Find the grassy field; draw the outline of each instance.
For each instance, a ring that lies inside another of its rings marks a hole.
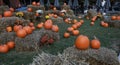
[[[101,42],[101,46],[108,47],[113,43],[111,43],[112,41],[110,40],[115,39],[120,39],[120,29],[115,28],[111,27],[105,28],[100,26],[100,21],[99,19],[96,21],[94,26],[90,26],[90,20],[83,19],[85,20],[83,21],[85,21],[83,25],[79,28],[80,34],[85,35],[86,35],[90,38],[88,39],[93,39],[94,34],[100,41]],[[9,53],[5,54],[0,54],[0,65],[26,65],[32,62],[33,57],[37,55],[39,52],[34,51],[32,52],[17,52],[14,50],[10,51]],[[70,36],[70,38],[64,38],[63,35],[67,28],[67,27],[71,26],[71,24],[67,24],[63,22],[64,23],[58,23],[59,28],[60,28],[59,32],[60,36],[60,40],[54,43],[53,45],[47,46],[42,47],[41,50],[47,53],[55,54],[60,53],[66,48],[72,46],[73,46],[74,42],[74,40],[75,40],[77,36]]]

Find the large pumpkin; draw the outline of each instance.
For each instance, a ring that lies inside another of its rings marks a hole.
[[[26,31],[23,29],[21,29],[17,31],[16,34],[18,37],[23,38],[27,35]]]
[[[100,47],[100,41],[96,39],[93,39],[91,42],[91,47],[94,49],[99,49]]]
[[[9,51],[9,47],[8,46],[4,44],[5,45],[0,45],[0,53],[7,53]]]
[[[12,16],[12,12],[10,11],[5,11],[4,13],[4,17],[11,17]]]
[[[7,46],[11,49],[15,47],[15,42],[13,41],[9,41],[8,43],[7,41]]]
[[[76,38],[75,42],[75,46],[77,49],[84,50],[89,48],[90,42],[87,36],[81,35],[80,35]]]

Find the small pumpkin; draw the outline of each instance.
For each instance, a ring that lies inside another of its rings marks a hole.
[[[84,21],[84,20],[80,20],[80,21],[83,25]]]
[[[75,42],[75,46],[77,49],[84,50],[88,49],[90,45],[90,41],[88,37],[84,35],[80,35],[76,38]]]
[[[72,25],[73,29],[77,29],[77,25],[74,24]]]
[[[32,8],[29,7],[27,10],[28,12],[32,12],[33,11]]]
[[[40,6],[40,2],[36,2],[38,3],[35,5]]]
[[[19,29],[22,29],[22,26],[20,25],[15,25],[13,28],[13,29],[16,33]]]
[[[59,31],[59,27],[56,25],[52,25],[52,31],[57,32]]]
[[[0,45],[0,53],[7,53],[9,51],[9,47],[5,44],[4,45]]]
[[[14,12],[14,8],[10,8],[8,9],[12,12]]]
[[[11,49],[15,47],[15,42],[13,41],[9,41],[8,43],[7,41],[7,46]]]
[[[75,18],[73,21],[74,24],[78,22]]]
[[[94,24],[94,22],[91,22],[90,25],[93,26]]]
[[[29,25],[29,26],[33,27],[31,26],[34,26],[34,23],[30,22]]]
[[[91,19],[94,23],[96,21],[97,17],[98,16],[95,16]]]
[[[52,25],[52,21],[47,20],[44,24],[44,28],[47,29],[51,29],[53,24]]]
[[[70,33],[66,32],[64,34],[65,39],[66,38],[70,37]]]
[[[118,17],[114,15],[112,16],[111,17],[112,20],[116,20],[117,18]]]
[[[58,15],[56,14],[55,13],[53,17],[55,18],[58,18]]]
[[[5,16],[3,17],[11,17],[12,16],[12,12],[10,11],[5,11],[3,15]]]
[[[26,26],[22,28],[26,31],[27,34],[31,34],[32,32],[32,30],[30,26]]]
[[[77,35],[79,35],[79,30],[74,30],[73,29],[72,34],[76,36]]]
[[[39,23],[37,26],[37,28],[42,28],[43,27],[43,23]]]
[[[16,34],[18,37],[23,38],[27,35],[26,31],[23,29],[21,29],[17,31]]]
[[[6,29],[7,32],[12,32],[12,27],[11,26],[7,26]]]
[[[69,32],[73,31],[75,29],[72,27],[68,27],[67,30]]]
[[[36,6],[37,5],[35,1],[31,3],[33,4],[31,5]]]
[[[120,16],[117,16],[117,20],[120,20]]]
[[[103,23],[105,24],[102,26],[107,27],[109,26],[108,23]]]
[[[91,40],[91,47],[94,49],[99,49],[100,48],[100,44],[101,44],[99,40],[98,39],[95,39]]]

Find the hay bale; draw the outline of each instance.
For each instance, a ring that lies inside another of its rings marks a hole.
[[[9,10],[9,7],[6,5],[2,5],[4,6],[0,6],[0,14],[1,14],[5,13],[3,12]]]
[[[60,23],[64,22],[62,17],[58,17],[58,18],[51,17],[50,19],[54,22],[52,23]]]
[[[30,21],[26,20],[16,17],[4,17],[0,19],[0,32],[5,31],[5,30],[8,25],[13,26],[17,20],[22,21],[23,24],[25,25],[29,23],[29,22]]]
[[[61,9],[68,10],[70,10],[71,9],[69,5],[63,5]]]
[[[91,10],[88,10],[87,15],[89,18],[94,18],[92,17],[97,16],[97,11],[93,9],[89,9]]]
[[[39,16],[35,17],[35,22],[44,22],[46,20],[44,15]]]
[[[24,15],[23,18],[28,20],[33,19],[35,19],[34,15],[35,17],[35,13],[31,12],[24,11],[24,13],[23,11]]]
[[[84,50],[79,50],[74,47],[70,47],[66,49],[65,49],[63,53],[61,54],[55,55],[57,56],[45,53],[43,53],[43,52],[34,58],[32,59],[34,59],[32,63],[29,65],[119,65],[119,63],[117,57],[117,53],[116,55],[115,51],[105,48],[101,48],[97,50],[95,49],[90,49],[86,50],[82,51]]]
[[[40,41],[42,37],[46,34],[48,34],[49,37],[51,38],[51,37],[56,41],[60,39],[59,34],[59,33],[52,32],[51,30],[45,30],[43,27],[42,29],[35,31],[31,34],[27,36],[24,38],[19,38],[17,37],[15,38],[16,48],[15,47],[16,51],[30,51],[39,50],[40,46],[41,45],[43,44],[40,42]],[[45,42],[45,44],[46,44],[46,43]]]
[[[0,45],[1,43],[4,44],[9,41],[14,41],[16,36],[15,33],[16,32],[4,32],[0,33]]]
[[[73,10],[67,10],[66,15],[68,17],[75,17]]]
[[[45,11],[45,7],[42,5],[38,6],[28,5],[27,8],[32,8],[34,13],[35,12],[37,11],[35,10],[41,10]]]

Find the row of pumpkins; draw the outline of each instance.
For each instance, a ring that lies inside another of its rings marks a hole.
[[[116,15],[112,16],[111,15],[111,20],[120,20],[120,16],[114,16]]]
[[[21,38],[23,38],[27,35],[31,34],[33,31],[34,29],[35,31],[35,28],[34,23],[30,22],[32,23],[28,23],[30,24],[25,26],[19,25],[17,25],[13,26],[13,28],[10,26],[6,27],[6,31],[9,32],[13,31],[13,29],[15,33],[16,31],[16,35]],[[42,23],[42,22],[38,24],[37,23],[37,28],[42,28],[43,27],[48,30],[52,30],[54,32],[58,32],[59,31],[59,27],[57,25],[53,25],[53,24],[52,20],[48,19],[50,20],[45,21],[45,23]]]

